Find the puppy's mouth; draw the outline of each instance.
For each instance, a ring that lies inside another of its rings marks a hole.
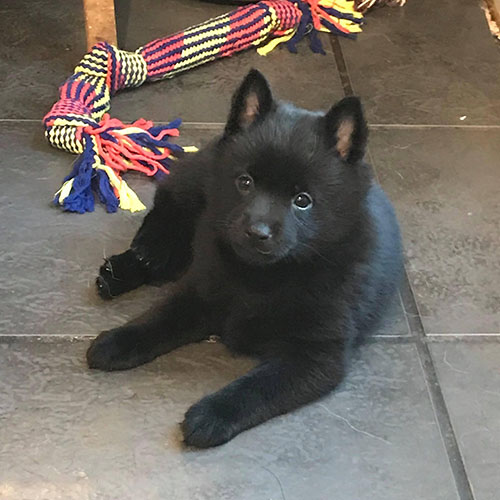
[[[280,260],[283,256],[283,249],[279,248],[260,248],[256,246],[243,244],[240,242],[235,242],[233,241],[231,245],[235,253],[244,261],[250,264],[265,265],[274,263]]]

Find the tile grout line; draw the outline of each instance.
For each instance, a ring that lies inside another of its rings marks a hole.
[[[474,495],[472,489],[455,433],[438,379],[428,345],[425,341],[417,341],[416,344],[432,403],[450,466],[455,483],[458,496],[460,500],[474,500]]]
[[[500,334],[484,334],[480,333],[464,334],[430,334],[426,333],[425,340],[426,344],[450,343],[459,341],[474,343],[474,342],[483,343],[487,342],[492,343],[500,343]],[[99,334],[55,334],[9,333],[8,334],[0,333],[0,341],[7,339],[18,338],[28,338],[40,340],[43,339],[52,339],[73,340],[94,339]],[[378,341],[386,341],[389,343],[411,343],[415,344],[418,340],[414,335],[398,334],[374,334],[367,338],[364,342]]]
[[[485,341],[488,339],[494,341],[500,341],[500,333],[481,333],[477,332],[461,333],[456,332],[454,333],[432,333],[426,332],[426,341],[440,341],[450,339],[474,340],[478,340]]]
[[[20,338],[24,338],[40,340],[49,339],[79,340],[88,339],[92,339],[96,338],[98,334],[48,334],[12,333],[14,334],[0,334],[0,340],[4,340]]]
[[[415,124],[401,123],[368,123],[369,129],[399,129],[403,130],[440,129],[481,130],[500,130],[500,124],[496,125],[492,124],[473,124],[469,125],[465,124],[431,124],[419,123]],[[180,127],[195,129],[221,129],[225,127],[225,122],[210,122],[184,121]],[[42,119],[18,118],[0,118],[0,123],[36,123],[42,125]],[[165,124],[170,123],[170,121],[154,120],[156,124]]]
[[[42,124],[42,119],[37,120],[39,119],[19,118],[0,118],[0,122],[10,123],[25,122],[34,123],[34,122]]]
[[[437,374],[429,347],[428,340],[408,274],[405,261],[402,283],[400,287],[401,300],[411,336],[414,340],[428,392],[441,435],[456,488],[460,500],[474,500],[472,489],[462,456]],[[370,152],[370,160],[376,176],[375,162]]]
[[[410,130],[433,129],[449,129],[472,130],[500,130],[500,125],[470,124],[472,125],[464,124],[421,124],[385,123],[373,123],[368,125],[370,129],[395,129]]]
[[[24,340],[40,342],[58,341],[67,342],[77,342],[90,341],[96,338],[98,334],[83,334],[79,335],[65,334],[0,334],[0,344],[12,341],[17,341]],[[363,340],[365,344],[385,343],[386,344],[402,344],[407,345],[416,343],[416,339],[410,336],[394,335],[375,335]],[[202,341],[199,343],[211,342],[208,340],[206,341]]]
[[[463,500],[474,500],[473,493],[458,444],[451,420],[441,388],[429,347],[426,341],[425,331],[405,265],[402,285],[400,291],[404,309],[411,335],[414,339],[428,391],[443,441],[459,498]],[[341,47],[340,42],[337,37],[331,37],[331,43],[344,92],[346,96],[353,95],[353,87]],[[372,160],[372,166],[376,174],[375,165]]]
[[[341,47],[340,42],[337,36],[330,36],[331,45],[336,63],[337,68],[342,86],[344,91],[344,96],[350,96],[354,95],[354,91],[351,79],[350,78],[346,63]]]

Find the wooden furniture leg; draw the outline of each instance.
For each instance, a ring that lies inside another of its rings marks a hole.
[[[117,46],[117,41],[115,15],[114,0],[83,0],[83,4],[85,17],[87,48],[89,51],[92,46],[101,41],[105,41]]]

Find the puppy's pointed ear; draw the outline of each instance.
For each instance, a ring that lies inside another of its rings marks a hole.
[[[231,109],[225,129],[225,135],[228,136],[234,134],[256,122],[264,118],[274,107],[274,102],[268,82],[265,78],[259,71],[252,69],[247,75],[238,89],[233,96]]]
[[[368,133],[367,125],[365,120],[361,103],[358,97],[346,97],[331,108],[324,118],[326,138],[329,146],[334,147],[341,158],[349,163],[354,163],[363,158],[365,151]]]

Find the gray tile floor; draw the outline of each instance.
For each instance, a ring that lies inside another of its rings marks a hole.
[[[249,369],[252,362],[231,357],[218,343],[190,346],[130,372],[107,374],[88,372],[83,361],[88,338],[139,313],[162,293],[159,288],[145,288],[106,304],[96,298],[92,281],[103,256],[125,249],[143,214],[93,212],[82,216],[63,213],[48,203],[70,166],[72,157],[47,146],[39,121],[57,97],[57,88],[83,54],[85,41],[80,0],[6,0],[0,8],[0,235],[0,498],[10,500],[246,499],[303,500],[497,500],[500,487],[500,258],[499,249],[500,151],[500,49],[490,36],[480,8],[467,0],[442,0],[438,9],[431,0],[409,0],[406,8],[375,10],[358,42],[326,39],[327,56],[314,56],[302,45],[297,57],[279,49],[263,59],[251,51],[192,71],[170,80],[116,96],[112,114],[126,120],[143,116],[164,122],[180,115],[185,121],[180,142],[201,145],[221,128],[233,87],[252,65],[259,68],[270,78],[276,94],[306,107],[323,108],[353,90],[363,96],[371,126],[370,158],[382,183],[395,203],[404,229],[408,276],[379,334],[361,349],[343,386],[328,398],[242,434],[223,447],[201,452],[181,449],[177,425],[188,405]],[[119,39],[127,50],[227,10],[192,0],[134,0],[118,3]],[[155,185],[134,175],[129,181],[149,205]]]

